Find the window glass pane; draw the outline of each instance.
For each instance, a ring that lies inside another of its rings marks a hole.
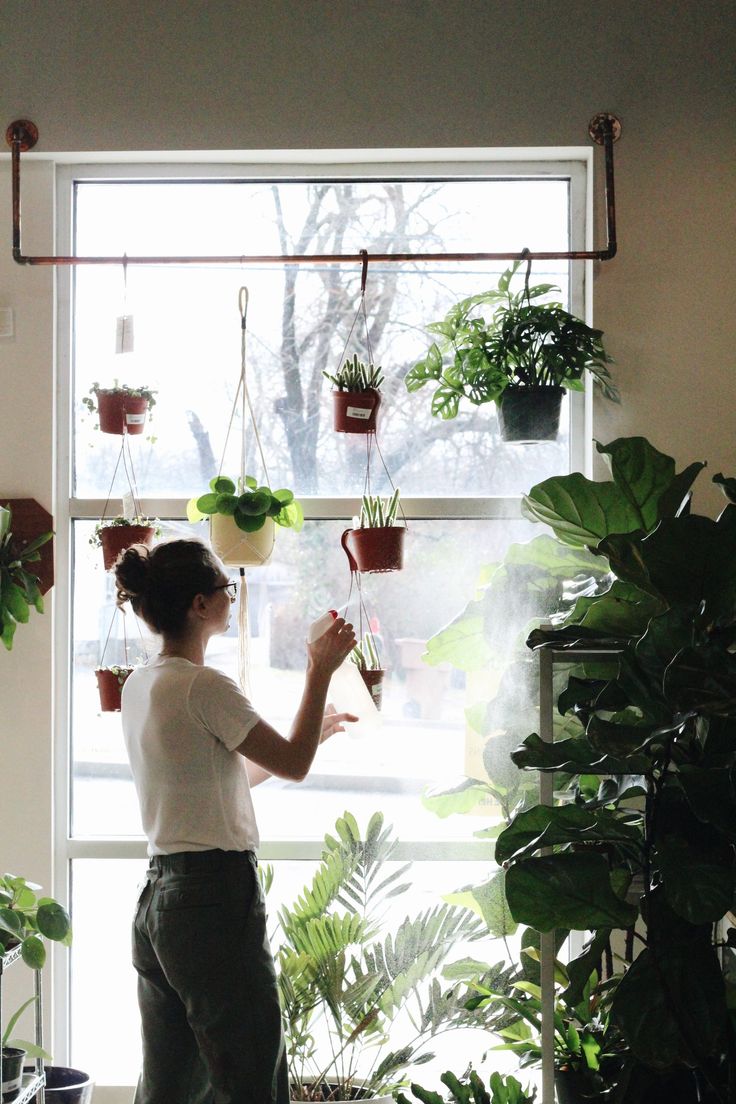
[[[239,470],[238,416],[226,451],[226,431],[241,367],[238,287],[248,285],[248,380],[272,483],[303,494],[352,495],[363,472],[365,441],[332,431],[330,385],[321,372],[338,370],[344,352],[369,360],[367,339],[361,318],[353,325],[359,300],[359,267],[334,265],[201,268],[194,266],[80,268],[75,274],[75,488],[78,496],[120,495],[127,485],[123,469],[111,480],[121,440],[99,434],[81,402],[94,382],[150,386],[159,392],[149,433],[130,439],[140,495],[188,496],[203,491],[223,459],[226,473]],[[546,179],[517,180],[324,183],[82,183],[76,187],[77,251],[95,254],[157,254],[258,252],[435,251],[518,248],[529,239],[540,249],[568,249],[569,181]],[[463,297],[493,288],[504,265],[375,264],[369,266],[366,299],[371,351],[386,375],[378,436],[390,473],[405,495],[513,495],[569,465],[568,398],[558,441],[535,445],[501,444],[494,403],[477,408],[464,401],[457,419],[446,421],[430,416],[432,385],[410,396],[402,382],[409,368],[424,357],[433,338],[424,328]],[[567,264],[551,262],[534,265],[533,281],[557,284],[565,305],[569,299]],[[134,316],[134,352],[115,355],[116,317]],[[249,429],[249,464],[261,478],[253,437]]]
[[[72,900],[75,937],[71,952],[74,983],[72,991],[72,1066],[91,1072],[98,1084],[133,1084],[137,1078],[141,1058],[135,972],[130,961],[130,926],[138,893],[145,875],[146,861],[83,859],[72,862]],[[382,936],[394,932],[405,916],[415,916],[441,903],[441,897],[465,885],[483,883],[492,873],[491,863],[475,862],[444,863],[424,862],[412,864],[409,879],[412,887],[393,901],[382,923]],[[491,1042],[488,1033],[473,1028],[437,1037],[431,1048],[437,1055],[432,1063],[416,1071],[417,1080],[428,1087],[438,1087],[439,1074],[449,1067],[460,1073],[471,1059],[477,1065]],[[284,905],[292,905],[315,871],[316,863],[274,860],[274,880],[267,899],[271,945],[275,952],[279,944],[278,910]],[[478,960],[491,964],[508,960],[508,951],[517,954],[516,937],[505,947],[500,940],[485,940],[458,947],[448,956],[448,963],[461,959],[468,951]],[[494,1068],[512,1070],[515,1060],[500,1053],[494,1060]],[[104,902],[105,923],[100,925],[100,902]],[[364,828],[368,817],[358,817],[360,826]],[[101,963],[104,967],[104,985],[100,984]],[[397,1033],[404,1028],[397,1021]]]
[[[536,535],[530,522],[411,521],[406,539],[406,561],[403,571],[362,577],[363,609],[359,614],[354,586],[347,614],[366,632],[372,622],[385,673],[382,712],[323,744],[308,779],[298,784],[273,779],[256,788],[254,798],[262,839],[320,839],[348,803],[356,815],[372,810],[377,799],[403,839],[467,838],[492,810],[473,818],[451,817],[443,821],[421,807],[420,796],[428,785],[460,779],[465,774],[483,777],[482,739],[467,722],[465,711],[486,694],[486,679],[480,671],[468,676],[446,664],[430,667],[420,659],[427,641],[473,599],[481,567],[501,560],[509,544]],[[140,835],[140,823],[117,713],[100,714],[94,674],[108,631],[106,662],[124,662],[124,631],[130,660],[157,648],[131,613],[115,615],[111,577],[102,571],[100,551],[87,544],[92,523],[78,522],[76,530],[74,729],[74,833],[81,835]],[[307,522],[302,533],[280,532],[272,562],[248,573],[251,697],[262,715],[280,731],[288,732],[301,696],[304,678],[306,632],[310,622],[327,609],[341,607],[350,595],[350,573],[339,541],[344,522]],[[207,661],[237,679],[237,616],[233,616],[228,634],[211,640]],[[167,534],[190,532],[192,527],[168,525]],[[337,709],[349,708],[351,702],[336,698]],[[524,628],[521,594],[518,631]]]

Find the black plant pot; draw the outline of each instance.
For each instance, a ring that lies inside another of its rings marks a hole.
[[[76,1069],[61,1066],[45,1065],[44,1069],[46,1078],[45,1093],[46,1104],[91,1104],[94,1086],[94,1082],[88,1073]]]
[[[530,388],[518,386],[508,386],[502,393],[498,402],[498,416],[502,439],[511,443],[531,443],[540,441],[555,440],[558,434],[561,404],[563,389],[559,387],[548,387]]]
[[[2,1090],[1,1095],[3,1104],[9,1104],[20,1092],[22,1082],[23,1062],[27,1051],[14,1047],[2,1047]]]

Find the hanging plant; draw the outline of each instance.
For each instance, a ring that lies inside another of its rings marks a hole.
[[[88,395],[83,398],[82,402],[91,414],[97,413],[99,417],[99,429],[104,433],[119,435],[128,434],[133,435],[142,434],[145,426],[146,416],[155,404],[155,392],[146,386],[134,387],[118,385],[116,380],[112,388],[103,388],[95,381]]]
[[[266,562],[273,548],[275,537],[275,525],[300,531],[304,520],[303,510],[292,491],[284,488],[273,491],[267,486],[259,484],[253,476],[247,475],[236,482],[225,476],[216,476],[210,482],[210,491],[200,497],[191,499],[187,505],[187,517],[192,523],[210,517],[210,535],[213,549],[225,564],[258,565]]]
[[[363,496],[360,516],[353,519],[353,528],[344,531],[341,542],[349,560],[351,571],[364,573],[394,571],[403,568],[403,549],[406,526],[397,520],[400,507],[400,492],[396,488],[389,499],[369,494]]]
[[[118,516],[111,518],[105,518],[98,522],[89,541],[90,545],[102,548],[104,568],[107,572],[113,568],[120,554],[134,544],[143,544],[150,548],[155,538],[160,537],[161,531],[157,521],[141,516],[129,518]]]
[[[333,423],[335,431],[356,434],[376,433],[377,415],[381,400],[380,387],[383,381],[382,369],[371,364],[367,365],[358,359],[356,353],[352,361],[348,359],[335,375],[323,370],[323,374],[334,386],[333,395]]]
[[[365,633],[361,642],[356,645],[350,655],[350,659],[356,666],[377,710],[381,710],[384,675],[386,670],[382,667],[374,634],[370,631]]]
[[[499,419],[503,440],[515,442],[554,439],[557,435],[563,389],[584,391],[584,375],[589,372],[607,400],[620,401],[607,366],[613,361],[602,345],[602,333],[563,309],[559,302],[536,303],[532,301],[560,289],[548,283],[529,287],[529,268],[523,289],[512,293],[510,284],[522,261],[518,261],[502,274],[496,289],[459,301],[441,321],[429,324],[426,329],[438,336],[423,359],[412,368],[404,379],[407,389],[413,392],[434,381],[437,385],[432,400],[432,414],[445,419],[455,418],[462,398],[477,406],[493,401],[499,408]],[[495,308],[489,320],[477,314],[478,308],[487,304]]]
[[[119,712],[121,708],[121,695],[124,684],[134,669],[130,666],[112,665],[108,667],[98,667],[95,671],[100,701],[101,712]]]

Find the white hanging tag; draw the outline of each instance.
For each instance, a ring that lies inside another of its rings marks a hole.
[[[122,505],[123,517],[127,520],[132,520],[135,516],[136,513],[133,495],[129,490],[122,495]]]
[[[116,322],[116,337],[115,352],[118,354],[134,352],[134,316],[131,314],[125,314],[117,317]]]

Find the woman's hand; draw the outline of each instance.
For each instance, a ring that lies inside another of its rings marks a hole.
[[[331,676],[351,652],[357,643],[352,624],[348,623],[342,618],[338,617],[318,639],[307,645],[308,665],[311,670]]]
[[[325,708],[320,739],[320,743],[325,741],[334,734],[346,731],[343,726],[345,722],[355,722],[359,720],[359,717],[350,713],[337,713],[334,705],[330,703]]]

